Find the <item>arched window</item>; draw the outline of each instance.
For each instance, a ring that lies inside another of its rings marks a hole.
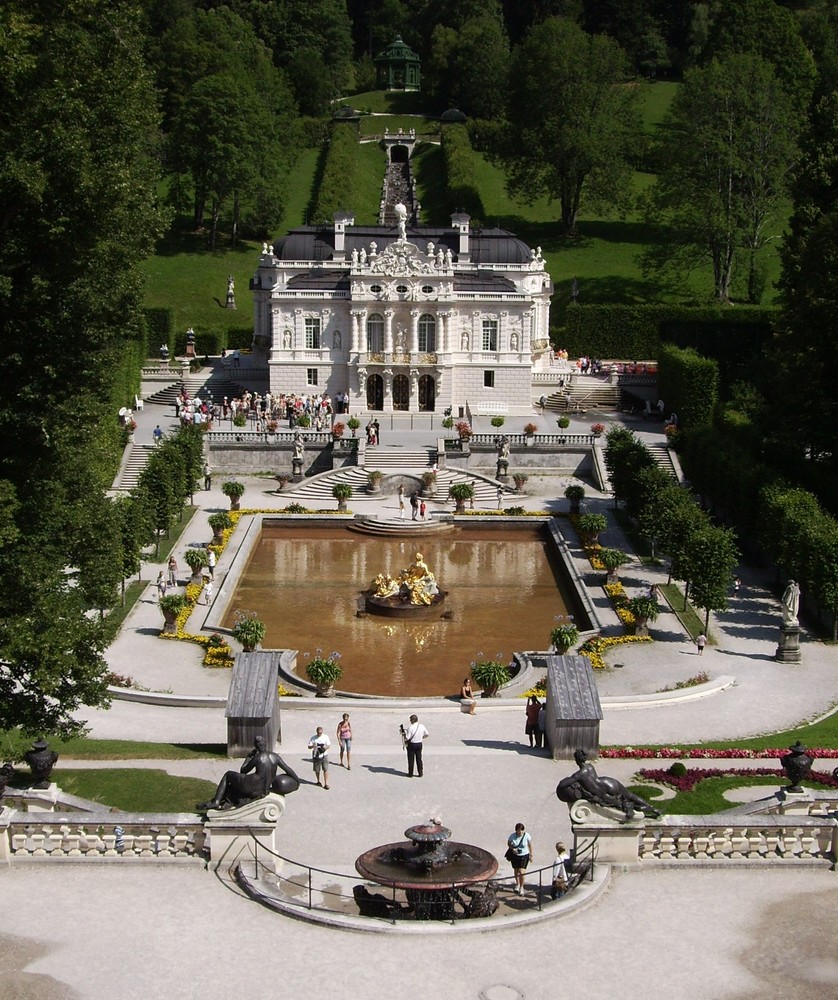
[[[367,339],[367,351],[370,353],[382,353],[384,349],[384,319],[381,314],[373,313],[367,319],[366,327]]]
[[[435,335],[435,318],[429,314],[424,314],[420,316],[418,324],[418,350],[423,353],[433,352],[436,350]]]

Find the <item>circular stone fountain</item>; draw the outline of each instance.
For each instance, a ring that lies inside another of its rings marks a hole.
[[[409,828],[404,832],[408,842],[386,844],[369,850],[356,859],[355,867],[359,874],[375,883],[404,890],[408,905],[402,916],[422,920],[449,920],[455,916],[455,903],[459,902],[465,911],[474,908],[460,898],[458,890],[463,889],[474,901],[475,891],[469,892],[467,887],[487,881],[497,873],[498,860],[487,851],[472,845],[450,841],[451,832],[436,818]]]

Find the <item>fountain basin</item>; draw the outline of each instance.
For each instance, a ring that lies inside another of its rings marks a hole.
[[[368,591],[364,593],[364,604],[366,612],[384,617],[414,620],[434,619],[439,617],[448,592],[440,592],[432,597],[430,605],[412,604],[397,595],[386,597],[378,597]]]

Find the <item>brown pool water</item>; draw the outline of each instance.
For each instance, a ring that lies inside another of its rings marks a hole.
[[[231,627],[236,609],[255,611],[268,625],[263,647],[299,649],[297,669],[303,677],[305,664],[319,647],[324,656],[338,650],[344,672],[338,688],[361,693],[391,696],[427,696],[456,694],[474,659],[499,659],[508,663],[514,651],[547,649],[555,615],[568,614],[559,571],[548,551],[539,526],[499,530],[475,526],[433,538],[399,540],[365,536],[342,528],[266,525],[234,593],[224,624]],[[395,576],[413,561],[416,551],[420,551],[442,590],[449,592],[444,608],[453,620],[405,621],[357,615],[361,593],[381,571]]]

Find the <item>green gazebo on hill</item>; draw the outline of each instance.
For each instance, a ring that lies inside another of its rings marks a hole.
[[[375,58],[378,89],[419,91],[420,87],[420,61],[418,55],[405,44],[399,35],[395,40]]]

